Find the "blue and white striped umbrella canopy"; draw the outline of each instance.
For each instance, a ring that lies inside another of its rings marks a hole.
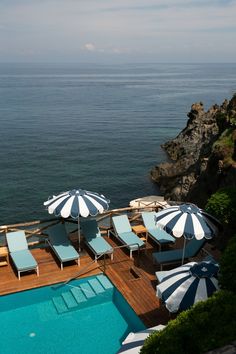
[[[44,203],[48,210],[49,214],[55,214],[56,216],[60,216],[64,218],[72,217],[74,219],[78,219],[79,216],[86,217],[90,216],[95,216],[99,213],[103,213],[104,211],[108,210],[110,201],[103,196],[97,193],[84,190],[80,189],[75,189],[70,191],[64,192],[56,196],[54,196]]]
[[[193,204],[189,204],[185,204],[179,205],[169,207],[157,213],[155,218],[157,226],[164,229],[167,232],[177,238],[183,236],[187,239],[195,238],[199,240],[203,238],[210,239],[218,233],[218,229],[219,223],[215,218]]]
[[[169,271],[167,271],[166,275],[161,282],[156,288],[157,290],[156,294],[158,298],[161,298],[169,312],[173,313],[185,310],[197,302],[205,300],[212,295],[215,291],[219,289],[217,277],[219,265],[210,261],[206,262],[203,261],[199,263],[191,262]]]
[[[58,195],[51,198],[44,203],[48,210],[49,214],[54,214],[58,217],[59,216],[65,218],[71,217],[74,219],[78,220],[78,228],[79,246],[80,244],[80,229],[79,220],[80,216],[85,217],[91,216],[95,216],[100,213],[100,214],[107,210],[108,210],[110,201],[102,195],[95,192],[92,192],[80,189],[74,189],[69,191],[61,193]]]

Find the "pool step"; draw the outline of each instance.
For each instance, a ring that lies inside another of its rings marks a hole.
[[[84,302],[88,300],[87,299],[80,288],[77,288],[75,287],[70,290],[77,302],[79,304]]]
[[[71,286],[69,290],[64,292],[59,295],[52,298],[53,303],[56,310],[58,314],[62,314],[72,310],[76,310],[78,308],[82,308],[99,304],[101,300],[101,295],[104,302],[109,301],[112,297],[113,290],[113,286],[111,282],[103,275],[98,275],[98,276],[81,283],[76,286]]]
[[[99,281],[103,287],[103,288],[107,290],[108,289],[112,289],[113,287],[112,283],[110,281],[107,277],[102,274],[100,275],[99,275],[95,278]]]
[[[96,294],[93,290],[89,283],[87,282],[82,284],[81,283],[80,288],[84,294],[87,299],[88,299],[92,298],[96,296]]]
[[[68,308],[65,303],[64,299],[60,296],[56,297],[53,297],[52,300],[55,307],[58,313],[60,314],[64,313],[68,311]]]
[[[98,279],[94,278],[89,280],[88,281],[88,282],[91,287],[96,294],[100,294],[106,291],[105,290],[105,289],[99,281]]]
[[[70,309],[71,309],[78,306],[78,304],[75,298],[71,292],[72,291],[67,291],[69,292],[65,292],[61,294],[62,297],[65,303],[69,310]]]

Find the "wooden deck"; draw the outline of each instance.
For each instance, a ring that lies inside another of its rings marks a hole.
[[[107,267],[106,274],[112,281],[123,295],[139,317],[148,328],[160,324],[166,324],[169,319],[168,311],[161,305],[156,295],[156,289],[157,281],[155,275],[156,268],[153,266],[151,257],[153,249],[153,246],[148,243],[146,251],[141,251],[140,254],[139,261],[136,253],[134,253],[134,260],[130,260],[127,251],[121,250],[117,250],[115,257],[115,262]]]
[[[148,243],[146,252],[142,250],[138,261],[137,252],[134,252],[134,260],[129,259],[129,253],[127,249],[116,249],[114,253],[114,259],[112,262],[110,258],[106,258],[106,274],[123,295],[146,326],[149,327],[159,324],[164,324],[168,321],[169,317],[167,310],[160,305],[155,293],[155,287],[157,283],[154,272],[158,269],[154,267],[151,260],[151,255],[154,246]],[[93,256],[88,249],[84,249],[81,255],[81,266],[79,267],[75,262],[64,266],[64,270],[61,271],[60,266],[48,247],[44,248],[31,249],[32,253],[39,264],[39,278],[34,272],[30,273],[23,273],[19,281],[17,275],[12,264],[0,268],[0,295],[3,295],[24,290],[62,282],[76,276],[81,269],[92,262]],[[104,260],[99,260],[97,264],[93,263],[82,276],[83,277],[101,273],[104,267]],[[105,239],[114,247],[120,245],[115,238]]]

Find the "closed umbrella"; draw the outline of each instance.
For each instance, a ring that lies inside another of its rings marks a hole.
[[[108,210],[110,201],[102,195],[95,192],[92,192],[81,189],[74,189],[69,191],[61,193],[58,195],[51,198],[44,203],[48,210],[49,214],[54,214],[61,217],[66,218],[71,217],[74,219],[78,220],[78,228],[79,250],[80,248],[80,216],[85,217],[91,216],[95,216],[100,213],[100,214],[107,210]]]
[[[164,302],[167,309],[172,313],[185,310],[197,302],[205,300],[217,290],[219,289],[217,277],[219,266],[217,263],[203,261],[198,263],[192,262],[186,264],[167,272],[165,276],[157,287],[156,295]]]
[[[187,203],[186,204],[178,205],[169,207],[157,213],[156,214],[155,219],[157,226],[164,229],[168,233],[177,238],[184,236],[185,240],[195,238],[199,240],[203,238],[210,239],[217,235],[220,225],[219,221],[212,216],[193,204]],[[182,263],[183,264],[185,248],[185,241],[184,243]]]

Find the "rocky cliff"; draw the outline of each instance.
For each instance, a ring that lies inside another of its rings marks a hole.
[[[236,187],[236,95],[229,101],[225,100],[221,106],[213,105],[206,113],[202,103],[196,103],[192,105],[191,110],[188,114],[189,119],[186,126],[177,137],[162,146],[169,156],[172,162],[161,163],[152,169],[151,174],[152,179],[159,185],[161,191],[167,200],[184,201],[191,201],[203,207],[211,194],[221,187],[232,185]]]

